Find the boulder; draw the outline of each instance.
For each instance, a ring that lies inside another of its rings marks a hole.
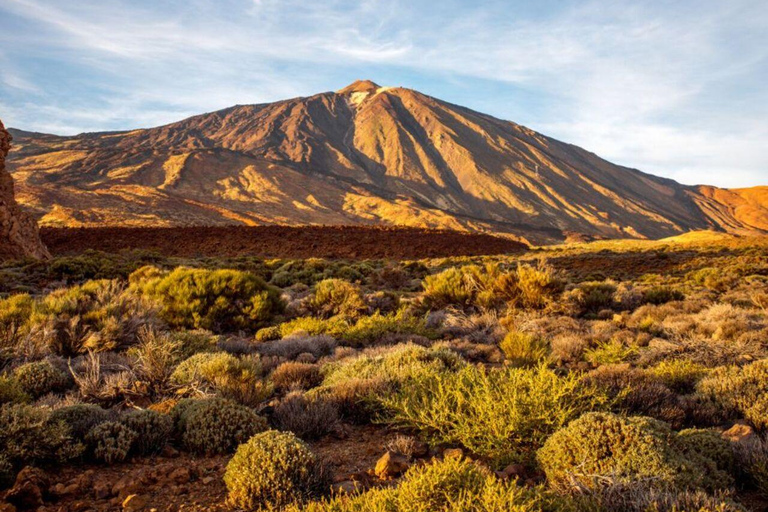
[[[49,487],[49,480],[45,472],[38,468],[27,466],[18,475],[14,485],[6,495],[6,501],[20,510],[33,510],[38,508],[43,505],[45,496]]]
[[[406,471],[409,466],[408,458],[405,456],[388,450],[377,462],[374,470],[374,474],[381,479],[389,479],[397,477]]]

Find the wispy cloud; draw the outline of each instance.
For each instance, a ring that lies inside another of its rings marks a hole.
[[[65,132],[149,126],[237,103],[268,101],[340,87],[355,78],[374,78],[388,85],[420,86],[424,91],[513,120],[584,147],[614,161],[691,183],[702,182],[733,186],[768,183],[768,88],[768,6],[761,0],[682,0],[676,3],[587,1],[528,2],[447,0],[443,2],[380,0],[306,2],[301,0],[131,0],[82,0],[64,3],[51,0],[5,0],[0,3],[0,113],[10,124],[25,128]]]

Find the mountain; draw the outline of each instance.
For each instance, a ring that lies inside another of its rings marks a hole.
[[[594,154],[523,127],[404,88],[381,87],[371,81],[358,81],[340,90],[267,104],[240,105],[156,128],[106,133],[89,133],[69,137],[14,131],[16,143],[8,162],[18,184],[18,199],[46,226],[164,226],[206,224],[394,224],[503,233],[538,243],[577,237],[620,238],[660,238],[702,228],[743,234],[768,232],[768,188],[734,190],[689,186],[607,162]]]
[[[36,224],[27,214],[21,211],[14,197],[14,185],[12,177],[5,168],[5,161],[9,150],[12,137],[0,121],[0,259],[28,257],[42,259],[50,257],[50,255],[40,239]]]

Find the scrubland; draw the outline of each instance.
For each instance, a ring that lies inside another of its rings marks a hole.
[[[29,505],[18,481],[38,468],[49,474],[108,471],[111,465],[128,469],[146,458],[189,457],[190,465],[223,456],[216,510],[367,511],[719,511],[764,510],[768,501],[768,246],[766,239],[698,238],[659,242],[610,242],[538,248],[522,255],[403,261],[268,260],[253,258],[172,259],[145,252],[86,253],[45,262],[11,261],[0,266],[0,479],[6,500],[21,509]],[[85,489],[68,494],[59,488],[42,490],[38,504],[56,510],[111,510],[129,497]],[[372,431],[373,450],[385,457],[369,471],[352,474],[334,458],[357,431]],[[194,510],[194,488],[177,497],[162,487],[132,502],[153,509],[153,499]]]

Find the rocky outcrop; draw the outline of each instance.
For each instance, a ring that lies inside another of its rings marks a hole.
[[[46,258],[51,257],[40,239],[35,221],[20,210],[14,196],[14,190],[13,179],[10,174],[5,168],[5,159],[10,149],[11,135],[6,131],[2,122],[0,120],[0,259],[8,259],[25,257]]]

